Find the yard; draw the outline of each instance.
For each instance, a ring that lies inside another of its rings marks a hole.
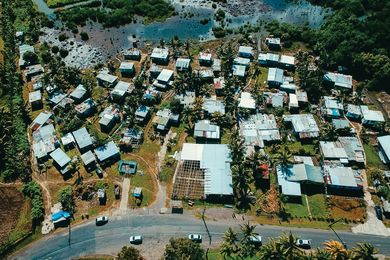
[[[331,213],[332,218],[336,220],[341,218],[349,221],[363,221],[366,217],[366,206],[363,199],[355,198],[349,198],[338,196],[330,196],[329,202]]]
[[[59,7],[60,7],[71,4],[86,1],[84,0],[46,0],[47,5],[52,8]]]
[[[377,168],[380,169],[384,169],[385,167],[380,158],[378,152],[376,148],[370,144],[364,144],[364,150],[366,155],[367,165],[369,167]]]

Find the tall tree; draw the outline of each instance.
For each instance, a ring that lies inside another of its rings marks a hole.
[[[282,251],[284,256],[289,260],[296,259],[297,257],[302,255],[302,253],[300,249],[296,244],[297,239],[295,238],[297,237],[293,236],[291,232],[287,235],[285,234],[281,237],[280,237],[278,242],[277,242]]]
[[[358,260],[373,260],[378,258],[373,256],[379,252],[372,244],[368,243],[357,243],[357,247],[353,249],[352,256],[353,259]]]
[[[330,254],[334,260],[347,260],[349,257],[349,252],[340,241],[331,240],[324,243],[325,248],[324,249],[324,250],[330,253]]]
[[[186,238],[171,238],[168,245],[167,244],[165,250],[164,255],[164,259],[169,260],[176,260],[183,259],[194,260],[203,259],[205,254],[205,253],[203,249],[199,244],[192,241]]]
[[[145,258],[141,255],[139,250],[131,246],[124,246],[118,254],[117,259],[120,260],[144,260]]]
[[[229,229],[225,232],[223,237],[223,241],[220,252],[224,257],[224,258],[229,257],[233,256],[232,255],[237,253],[239,249],[237,232],[236,234],[230,226]]]

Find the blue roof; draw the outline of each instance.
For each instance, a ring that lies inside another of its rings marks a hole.
[[[84,127],[82,128],[77,130],[72,133],[80,149],[90,146],[93,144],[92,139],[89,134],[86,128]]]
[[[64,219],[70,218],[70,213],[65,211],[59,211],[59,212],[52,214],[51,219],[54,222],[60,220],[62,218],[66,218]]]
[[[57,148],[57,149],[53,151],[50,155],[52,158],[61,168],[67,165],[71,160],[69,156],[62,150],[60,149],[62,148]]]
[[[98,147],[94,150],[97,157],[100,162],[110,158],[114,156],[119,154],[119,149],[113,141],[111,141],[106,144],[99,147]]]

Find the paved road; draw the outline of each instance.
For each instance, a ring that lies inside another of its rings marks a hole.
[[[96,227],[93,221],[73,228],[71,232],[71,247],[68,246],[68,235],[67,230],[46,237],[27,247],[11,258],[16,259],[64,259],[91,254],[116,254],[122,246],[129,244],[128,240],[130,234],[140,234],[144,236],[144,245],[147,245],[148,241],[162,241],[167,240],[171,237],[183,237],[190,233],[201,233],[204,237],[203,242],[206,247],[209,243],[203,222],[199,219],[194,218],[188,215],[156,215],[134,216],[122,216],[112,217],[109,223],[103,226]],[[303,238],[308,238],[312,239],[313,245],[318,248],[325,241],[331,239],[337,239],[332,232],[324,230],[306,229],[259,225],[256,230],[263,236],[263,241],[268,241],[270,238],[279,236],[284,232],[292,231],[296,235]],[[356,234],[349,232],[339,232],[339,234],[345,241],[349,247],[353,246],[356,242],[370,242],[378,248],[382,254],[390,255],[390,239],[379,236]],[[212,236],[212,243],[220,242],[223,232],[230,226],[236,229],[239,228],[238,224],[218,221],[219,222],[208,221],[208,226]]]

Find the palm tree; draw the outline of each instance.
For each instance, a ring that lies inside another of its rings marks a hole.
[[[282,169],[283,172],[289,165],[293,163],[293,158],[292,154],[286,145],[281,149],[279,149],[273,158],[275,164],[280,166]]]
[[[323,249],[317,249],[317,251],[315,253],[313,258],[311,259],[322,260],[328,260],[332,259],[332,258],[331,254],[327,251]]]
[[[335,141],[338,137],[338,133],[333,124],[327,124],[322,128],[321,135],[321,139],[325,141]]]
[[[260,250],[260,259],[277,260],[283,259],[284,258],[283,254],[278,245],[274,239],[270,239],[272,240],[268,243],[262,246]]]
[[[183,120],[188,123],[190,129],[191,128],[193,127],[193,121],[194,113],[193,109],[187,106],[188,107],[184,107],[182,114],[183,112]]]
[[[236,202],[236,207],[243,210],[248,210],[249,208],[250,210],[251,202],[248,197],[251,189],[250,184],[253,180],[251,175],[247,169],[246,170],[243,164],[239,165],[234,165],[232,168],[232,174],[233,184],[234,194]]]
[[[302,253],[300,249],[296,244],[296,237],[292,235],[291,231],[288,236],[286,234],[279,238],[279,241],[277,242],[279,245],[283,253],[287,258],[288,259],[294,259]]]
[[[232,137],[231,141],[229,145],[232,162],[231,165],[242,165],[244,162],[245,157],[245,153],[244,140],[240,137],[235,137],[234,134],[237,131],[234,131],[232,135]]]
[[[348,251],[341,242],[333,240],[331,240],[324,243],[325,248],[325,251],[329,252],[331,256],[334,260],[344,260],[348,259],[349,253]]]
[[[225,258],[227,257],[225,256],[231,257],[231,255],[237,253],[239,248],[237,242],[238,242],[238,238],[236,233],[235,233],[231,227],[229,227],[229,228],[224,234],[223,239],[223,243],[221,247],[220,252],[223,256]]]
[[[253,257],[256,253],[256,249],[250,239],[252,236],[259,235],[255,231],[256,226],[254,225],[250,225],[249,220],[248,222],[242,225],[240,225],[240,227],[242,234],[241,245],[242,245],[240,249],[239,255],[244,259],[248,257]]]
[[[189,75],[182,74],[178,74],[174,81],[173,86],[174,89],[177,94],[184,94],[187,89],[188,84],[188,80],[187,76]]]
[[[358,260],[371,260],[378,259],[372,255],[374,255],[378,253],[378,249],[373,246],[372,244],[368,243],[357,243],[357,247],[353,249],[353,251],[352,258]]]

